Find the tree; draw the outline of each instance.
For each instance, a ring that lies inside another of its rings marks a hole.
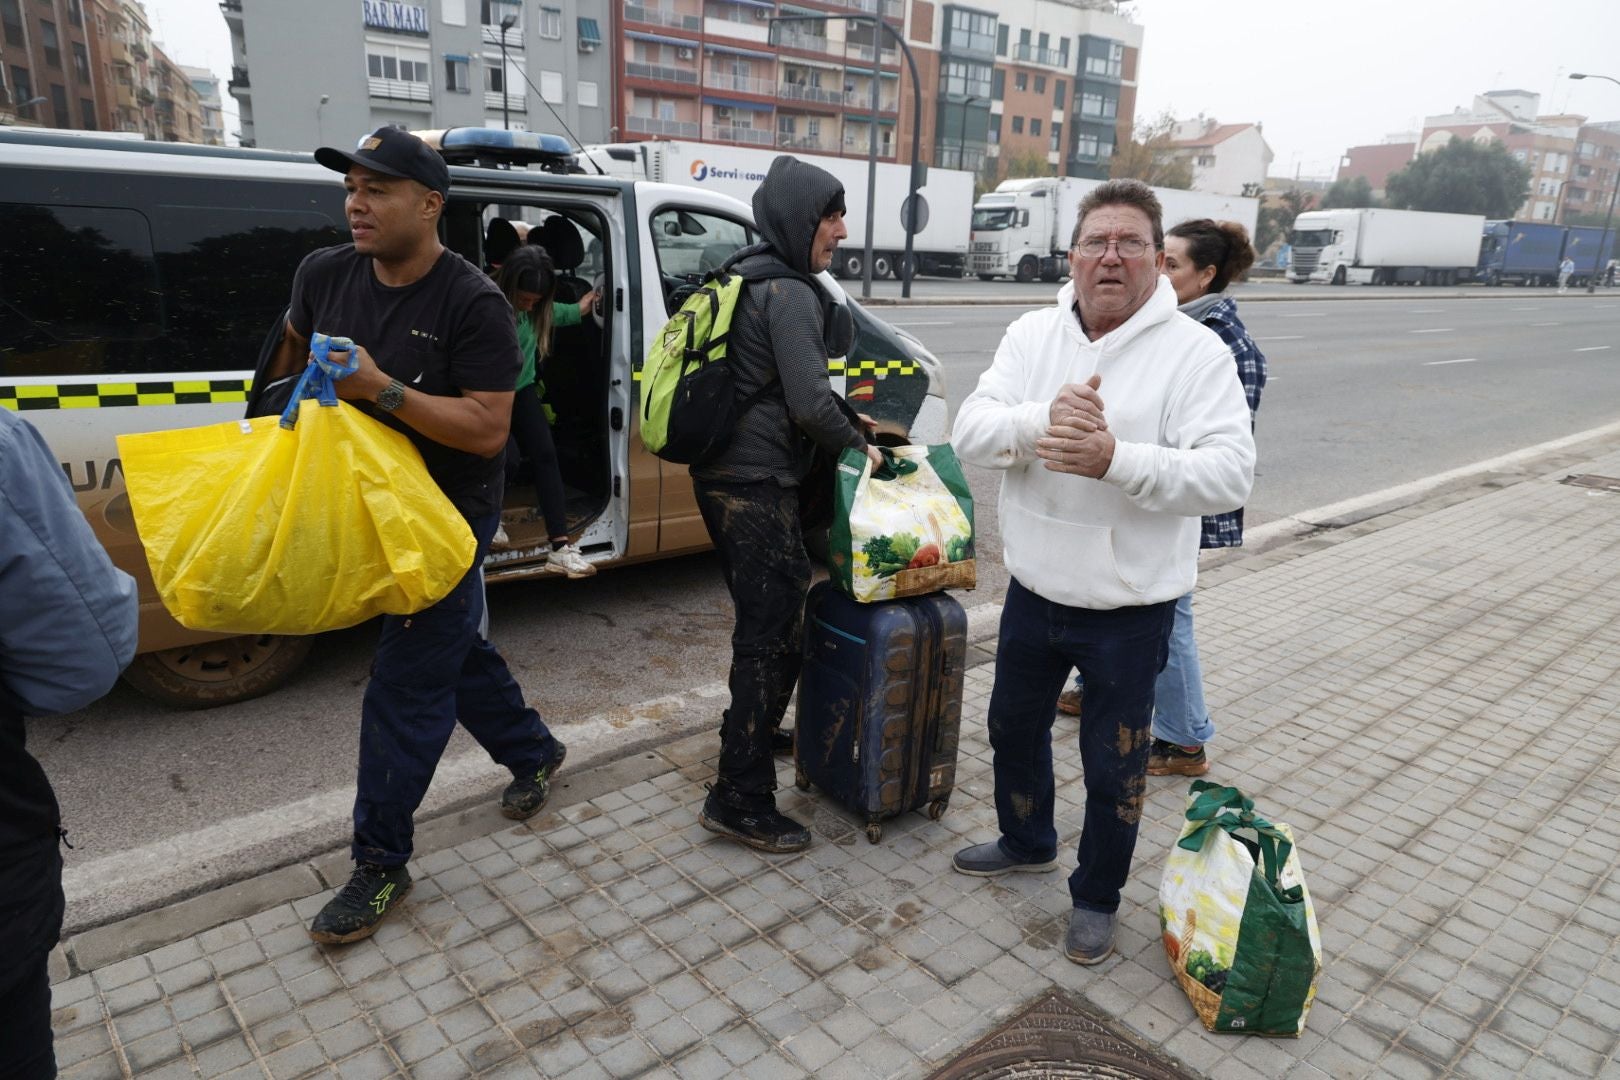
[[[1254,241],[1256,250],[1264,255],[1277,243],[1286,238],[1299,214],[1314,208],[1316,204],[1316,197],[1310,193],[1297,188],[1291,188],[1279,195],[1276,202],[1269,206],[1263,204],[1258,215],[1256,234]]]
[[[1336,179],[1322,198],[1320,205],[1322,209],[1378,207],[1378,200],[1373,196],[1370,183],[1365,176]]]
[[[1421,154],[1386,180],[1386,204],[1395,208],[1483,215],[1489,218],[1511,218],[1528,196],[1532,171],[1528,165],[1515,159],[1499,140],[1485,145],[1456,137],[1437,149]]]
[[[1165,112],[1155,119],[1138,124],[1131,139],[1116,149],[1109,172],[1111,179],[1128,178],[1137,179],[1155,187],[1191,189],[1194,174],[1189,160],[1176,155],[1172,146],[1175,121],[1171,113]]]

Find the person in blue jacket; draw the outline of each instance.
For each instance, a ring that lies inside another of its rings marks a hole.
[[[79,710],[104,695],[133,657],[136,645],[138,602],[134,580],[114,567],[83,516],[60,464],[31,424],[0,408],[0,958],[0,1076],[22,1080],[45,1080],[56,1075],[50,1018],[49,953],[58,941],[64,909],[59,841],[63,836],[59,804],[42,768],[26,749],[24,717],[53,715]]]

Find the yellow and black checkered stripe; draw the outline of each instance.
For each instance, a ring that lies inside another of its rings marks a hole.
[[[194,380],[14,385],[0,385],[0,407],[18,411],[225,403],[242,403],[246,401],[252,379],[226,379],[222,380]]]
[[[830,360],[828,366],[828,373],[833,376],[842,375],[847,377],[897,375],[914,375],[920,372],[920,366],[914,360],[890,359],[888,360],[866,360],[850,362],[845,360]],[[633,381],[640,383],[642,377],[642,370],[639,366],[633,373]]]

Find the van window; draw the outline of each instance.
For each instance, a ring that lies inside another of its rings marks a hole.
[[[162,313],[153,246],[147,219],[133,210],[91,207],[0,204],[0,327],[0,339],[8,345],[0,354],[0,374],[23,375],[99,370],[98,365],[81,366],[102,353],[97,341],[146,341],[161,335]]]
[[[667,310],[672,312],[680,306],[673,296],[682,286],[700,285],[703,275],[720,267],[736,251],[754,242],[753,230],[736,221],[709,212],[671,207],[655,213],[652,218],[653,240],[664,288]]]

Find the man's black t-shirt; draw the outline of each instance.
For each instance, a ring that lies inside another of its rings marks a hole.
[[[367,350],[381,370],[415,390],[439,396],[460,396],[462,391],[513,391],[519,374],[520,358],[511,308],[497,286],[471,263],[446,249],[426,276],[405,287],[390,287],[378,282],[370,260],[348,244],[317,250],[304,259],[294,278],[289,318],[294,331],[307,338],[314,332],[348,337]],[[504,484],[504,452],[487,459],[434,442],[369,402],[353,401],[355,406],[407,435],[420,450],[432,478],[463,514],[472,519],[500,511]]]

